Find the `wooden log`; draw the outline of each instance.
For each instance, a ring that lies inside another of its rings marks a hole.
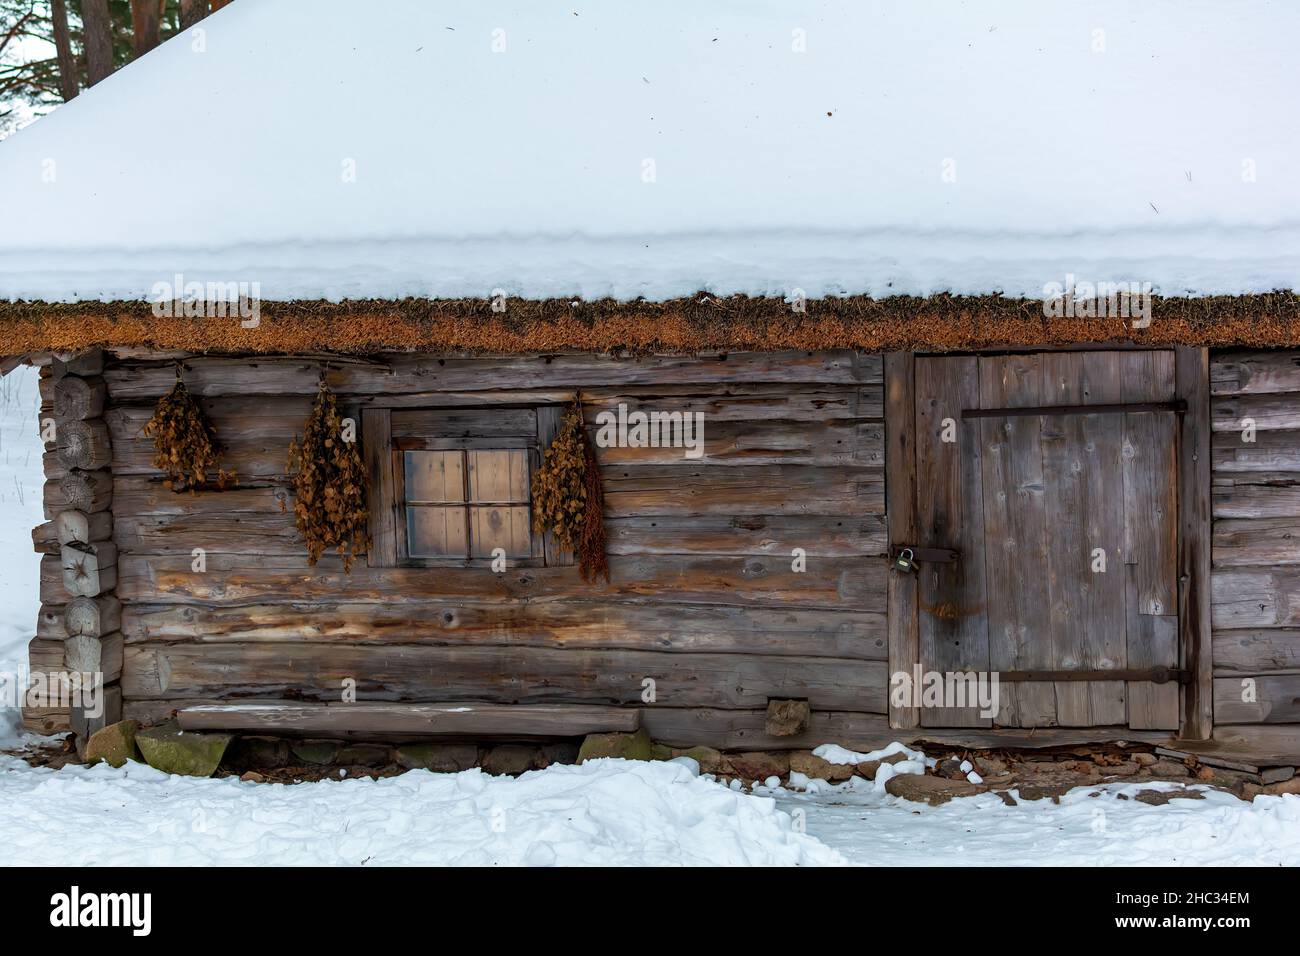
[[[1300,672],[1300,630],[1262,629],[1216,631],[1213,637],[1213,652],[1214,672],[1216,677],[1226,677],[1274,672]]]
[[[102,349],[94,348],[74,353],[62,352],[54,354],[51,365],[53,379],[59,379],[68,375],[84,377],[100,376],[104,369],[104,353]]]
[[[1275,569],[1235,569],[1215,570],[1211,576],[1212,616],[1214,629],[1265,628],[1300,626],[1300,568],[1283,567]]]
[[[111,442],[108,428],[102,420],[87,421],[60,421],[57,428],[57,448],[59,461],[67,468],[89,471],[108,467],[113,461]]]
[[[707,383],[847,385],[879,384],[882,380],[880,357],[841,350],[824,352],[795,351],[709,354],[697,356],[631,356],[578,354],[465,357],[412,354],[354,357],[322,355],[317,358],[287,357],[195,357],[187,360],[186,384],[193,395],[204,397],[226,395],[314,395],[322,371],[330,387],[340,396],[359,396],[373,402],[385,397],[412,393],[486,391],[517,388],[522,381],[539,388],[557,388],[571,396],[574,389],[613,386]],[[115,402],[152,402],[167,392],[175,382],[173,359],[121,362],[103,373]]]
[[[108,540],[112,537],[113,527],[113,517],[111,512],[105,511],[87,513],[73,508],[60,513],[55,520],[57,540],[60,545],[76,543],[86,544]]]
[[[194,573],[189,554],[161,556],[122,555],[118,567],[117,594],[125,602],[169,604],[204,603],[245,604],[325,600],[400,605],[453,597],[471,600],[558,599],[656,601],[667,603],[791,606],[884,611],[886,565],[882,558],[846,558],[831,562],[812,562],[805,572],[795,572],[788,557],[728,557],[684,555],[610,556],[611,582],[593,585],[582,581],[575,567],[522,568],[498,575],[478,568],[372,568],[355,566],[346,574],[337,555],[325,555],[313,569],[304,556],[207,554],[207,573]]]
[[[68,635],[65,620],[66,605],[60,605],[42,604],[38,613],[37,620],[36,634],[38,639],[56,641],[61,645]]]
[[[516,737],[523,738],[574,737],[603,732],[633,732],[640,727],[640,709],[566,704],[518,705],[484,704],[473,700],[443,704],[396,704],[369,702],[317,704],[293,703],[196,705],[179,709],[176,716],[183,730],[330,736],[340,732],[404,736]]]
[[[89,513],[93,513],[110,510],[113,498],[113,478],[110,472],[103,470],[98,471],[72,471],[60,481],[59,486],[66,504],[70,508]]]
[[[117,581],[117,557],[116,546],[111,542],[100,542],[86,545],[70,544],[62,546],[63,583],[69,593],[78,596],[93,597],[113,590]]]
[[[39,596],[42,603],[49,605],[65,605],[76,596],[68,590],[64,583],[61,554],[57,555],[45,555],[41,558],[40,567],[40,587]]]
[[[367,560],[370,567],[394,567],[397,563],[397,508],[391,451],[391,413],[385,409],[365,409],[362,413],[363,450],[368,474],[368,529],[370,537]]]
[[[1300,473],[1287,472],[1237,473],[1220,473],[1213,475],[1213,506],[1215,518],[1260,518],[1300,516]]]
[[[37,553],[46,554],[58,554],[60,549],[55,522],[51,520],[43,523],[33,528],[32,533],[33,550]]]
[[[1214,432],[1212,442],[1212,457],[1214,472],[1222,473],[1300,471],[1300,431],[1262,431],[1255,434],[1254,441],[1245,441],[1239,432]]]
[[[68,638],[65,644],[64,665],[68,671],[86,674],[100,674],[102,682],[107,685],[116,681],[121,677],[123,657],[123,636],[119,633],[112,633],[101,638],[79,635]]]
[[[1183,709],[1180,737],[1197,740],[1210,739],[1213,727],[1212,650],[1211,632],[1216,611],[1214,605],[1215,587],[1211,570],[1211,505],[1212,439],[1209,410],[1211,385],[1208,349],[1179,347],[1175,351],[1176,396],[1186,402],[1187,410],[1178,421],[1178,610],[1179,644],[1183,666],[1191,673],[1191,679],[1183,688]]]
[[[63,608],[63,623],[67,634],[100,637],[119,630],[122,622],[122,611],[120,603],[114,595],[109,594],[95,597],[76,597]]]
[[[1277,723],[1300,724],[1300,674],[1264,675],[1240,677],[1222,677],[1214,679],[1214,707],[1216,724],[1246,724]],[[1300,739],[1300,727],[1296,727],[1296,734]]]
[[[1216,725],[1212,739],[1224,747],[1243,752],[1263,753],[1290,757],[1293,761],[1300,757],[1300,728],[1293,724],[1271,724],[1267,725]]]
[[[89,712],[84,706],[72,706],[69,715],[69,728],[83,742],[97,731],[121,719],[122,701],[122,691],[118,685],[103,687],[97,714]]]
[[[431,600],[427,603],[392,606],[327,602],[313,605],[307,614],[299,603],[222,607],[191,605],[128,605],[122,612],[122,629],[129,642],[286,642],[449,645],[643,650],[809,656],[885,660],[885,614],[878,612],[749,607],[733,605],[542,601],[519,604]]]
[[[99,418],[103,413],[107,394],[106,385],[101,377],[85,378],[69,375],[56,380],[53,397],[53,414],[57,419],[82,421]]]
[[[771,697],[808,699],[811,708],[884,713],[887,685],[884,662],[840,659],[622,651],[618,652],[517,648],[504,655],[500,648],[283,644],[207,644],[131,644],[125,648],[122,687],[128,699],[288,697],[300,701],[340,701],[345,680],[354,680],[358,699],[437,703],[472,698],[495,703],[571,703],[640,705],[647,678],[653,678],[657,701],[665,706],[709,706],[738,709],[763,708]]]

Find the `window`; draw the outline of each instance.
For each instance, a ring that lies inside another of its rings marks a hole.
[[[556,433],[562,412],[561,406],[524,407],[492,406],[441,408],[367,408],[362,411],[362,442],[370,475],[370,565],[376,567],[488,567],[497,548],[503,550],[512,567],[571,564],[571,556],[559,553],[549,535],[532,531],[531,476],[540,463],[541,451]]]

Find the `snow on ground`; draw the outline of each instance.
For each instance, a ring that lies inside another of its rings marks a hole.
[[[356,18],[354,0],[315,0],[306,19],[297,0],[232,4],[202,22],[202,38],[181,34],[0,144],[0,209],[20,227],[0,234],[0,297],[60,299],[145,298],[156,281],[258,281],[263,299],[510,295],[668,298],[704,290],[722,294],[999,292],[1042,297],[1047,282],[1139,281],[1169,295],[1294,288],[1300,267],[1300,127],[1294,121],[1300,6],[1286,0],[1145,0],[856,1],[697,0],[479,3],[475,0],[389,0],[382,18]],[[199,136],[236,147],[193,150],[184,163],[159,162],[158,140]],[[375,89],[419,92],[376,97]]]
[[[324,781],[290,786],[168,776],[146,766],[33,768],[15,757],[0,756],[0,865],[315,864],[376,865],[419,864],[524,865],[576,864],[791,865],[1077,864],[1300,865],[1300,797],[1258,797],[1252,805],[1217,792],[1156,807],[1117,797],[1141,789],[1132,785],[1075,790],[1056,805],[1046,799],[1009,808],[993,795],[957,800],[936,809],[900,800],[865,782],[836,787],[810,780],[806,792],[760,788],[750,795],[696,776],[690,764],[605,761],[494,779],[476,770],[454,775],[416,771],[383,780]],[[0,674],[23,670],[37,612],[38,559],[30,548],[30,529],[41,521],[41,447],[37,432],[37,370],[23,368],[0,380]],[[921,771],[924,757],[897,744],[866,755],[828,744],[816,752],[833,763],[856,763],[900,753],[910,757],[892,772]],[[0,710],[0,746],[13,743],[19,715]]]

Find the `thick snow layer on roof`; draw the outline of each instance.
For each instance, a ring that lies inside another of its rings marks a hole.
[[[1300,266],[1300,126],[1294,122],[1300,78],[1300,4],[1251,0],[1229,4],[1193,0],[1002,0],[999,4],[728,0],[697,2],[390,0],[361,12],[352,0],[240,0],[201,23],[202,36],[179,36],[0,145],[0,297],[56,300],[146,297],[160,280],[259,281],[263,298],[527,295],[667,298],[704,289],[723,294],[992,292],[1040,297],[1047,282],[1150,281],[1163,294],[1237,293],[1296,287]]]

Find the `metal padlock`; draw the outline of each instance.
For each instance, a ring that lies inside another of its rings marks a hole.
[[[903,548],[894,559],[893,568],[901,573],[916,573],[917,567],[913,549],[909,548]]]

